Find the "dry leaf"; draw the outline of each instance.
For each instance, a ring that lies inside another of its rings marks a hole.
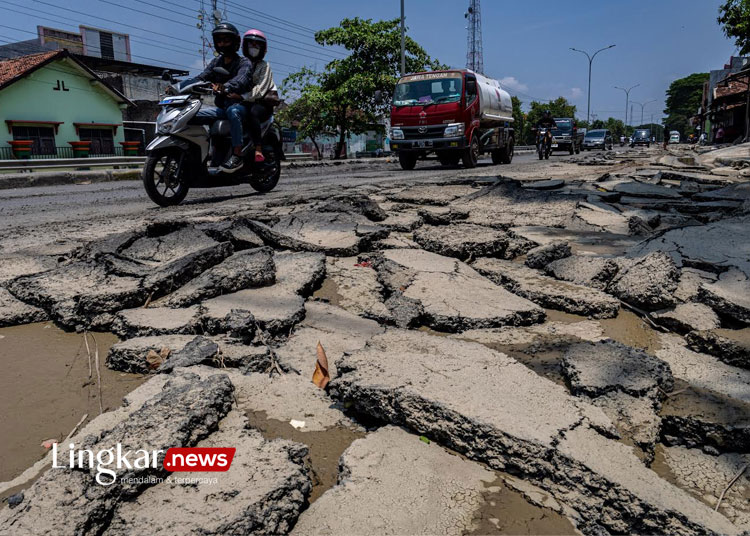
[[[317,357],[315,370],[312,379],[313,383],[320,388],[323,389],[327,386],[330,380],[327,357],[321,344],[318,341],[317,350]]]
[[[153,370],[158,368],[164,361],[161,355],[153,350],[149,350],[149,351],[146,357],[146,362],[147,360],[149,370]]]
[[[54,444],[58,443],[58,439],[50,439],[43,441],[41,444],[41,446],[48,450],[51,449]]]
[[[162,359],[162,360],[166,360],[169,356],[171,354],[171,350],[167,347],[162,347],[159,353],[159,354]]]

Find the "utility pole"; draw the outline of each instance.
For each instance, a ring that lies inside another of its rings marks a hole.
[[[590,55],[586,52],[582,50],[576,49],[571,47],[570,50],[582,53],[586,55],[589,61],[588,80],[588,95],[587,118],[587,124],[589,123],[590,113],[591,87],[592,65],[593,60],[599,52],[615,47],[614,44],[607,47],[601,49],[597,51],[592,55]]]
[[[470,4],[465,16],[468,21],[467,53],[466,68],[478,73],[483,74],[483,45],[481,25],[481,13],[480,0],[470,0]]]
[[[406,74],[405,59],[405,19],[404,4],[404,0],[401,0],[401,55],[401,76],[404,76]]]
[[[623,90],[626,94],[625,118],[625,124],[627,127],[628,123],[628,114],[629,98],[629,94],[631,90],[637,87],[641,84],[637,84],[627,89],[620,87],[614,86],[616,90],[617,89]]]

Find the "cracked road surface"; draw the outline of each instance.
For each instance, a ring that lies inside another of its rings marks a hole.
[[[184,205],[162,210],[151,205],[137,182],[5,190],[0,203],[0,349],[5,326],[38,326],[51,330],[110,332],[118,337],[103,361],[109,371],[137,378],[124,402],[85,422],[70,440],[106,450],[114,439],[129,448],[234,446],[236,464],[226,473],[193,474],[218,479],[213,484],[174,482],[160,465],[116,470],[117,483],[104,489],[93,481],[97,469],[47,468],[36,445],[60,431],[41,427],[46,437],[27,437],[21,429],[0,428],[0,436],[36,470],[3,472],[0,531],[121,535],[147,524],[160,534],[286,533],[347,535],[354,533],[612,533],[739,534],[750,529],[749,480],[742,476],[716,513],[720,486],[706,476],[713,471],[730,477],[750,454],[750,344],[750,276],[747,263],[749,205],[738,175],[693,165],[655,149],[558,156],[544,162],[522,154],[509,166],[482,165],[472,170],[442,168],[429,162],[408,173],[385,161],[287,169],[277,190],[262,197],[246,188],[194,191]],[[323,351],[331,382],[322,390],[310,381]],[[56,404],[75,417],[83,411],[61,393]],[[0,389],[24,400],[9,377]],[[729,249],[715,238],[737,228]],[[83,385],[97,383],[78,370]]]

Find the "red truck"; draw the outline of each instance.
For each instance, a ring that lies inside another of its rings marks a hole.
[[[490,153],[494,164],[510,164],[514,153],[514,135],[511,98],[509,94],[501,88],[498,82],[468,70],[447,70],[411,74],[400,79],[395,88],[391,112],[390,146],[398,155],[402,169],[409,170],[414,168],[418,159],[434,152],[442,165],[456,165],[460,160],[467,169],[475,167],[481,154]]]

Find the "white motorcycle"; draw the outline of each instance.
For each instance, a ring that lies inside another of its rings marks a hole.
[[[211,83],[189,80],[173,86],[178,94],[171,96],[165,96],[158,105],[162,107],[156,121],[157,137],[146,147],[147,159],[142,172],[144,187],[149,197],[161,207],[177,205],[183,201],[190,188],[210,188],[248,184],[258,192],[269,192],[276,186],[280,177],[281,162],[284,158],[281,134],[272,116],[261,125],[263,154],[266,160],[260,164],[254,162],[254,145],[249,138],[248,129],[243,129],[244,133],[242,156],[244,163],[243,168],[235,173],[225,173],[218,168],[231,154],[230,121],[218,120],[209,127],[189,123],[202,106],[201,95],[212,95]]]

